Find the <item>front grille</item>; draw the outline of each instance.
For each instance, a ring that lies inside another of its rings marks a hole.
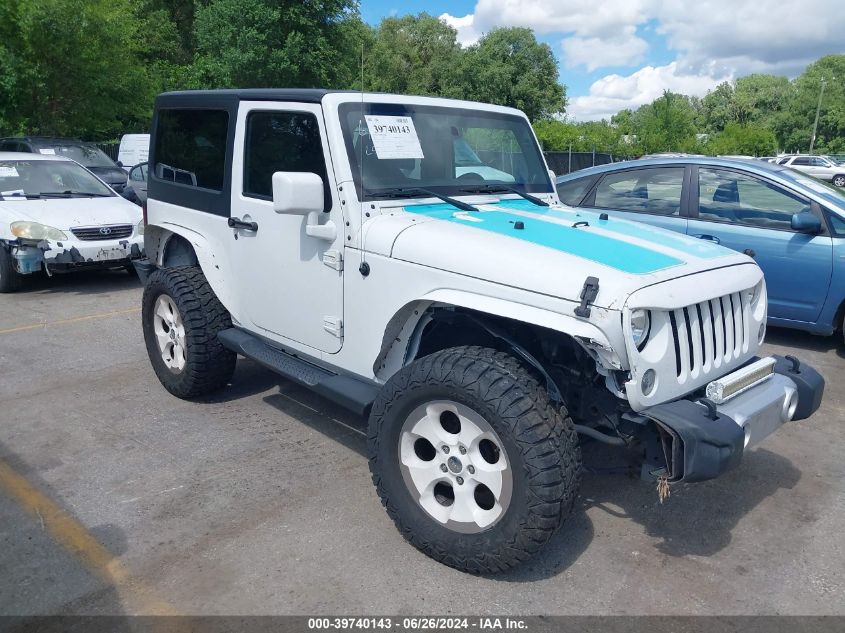
[[[751,320],[747,292],[739,292],[670,311],[669,316],[673,337],[677,378],[682,385],[689,379],[693,380],[740,358],[748,351],[751,337],[750,328]]]
[[[76,238],[86,241],[105,240],[111,240],[127,238],[132,234],[133,229],[133,225],[109,225],[108,226],[80,227],[70,229]]]

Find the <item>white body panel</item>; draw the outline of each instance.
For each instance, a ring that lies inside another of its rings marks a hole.
[[[571,231],[575,222],[585,225],[576,230],[595,240],[610,239],[674,262],[647,272],[632,272],[590,256],[475,227],[457,217],[430,217],[413,211],[417,204],[440,205],[439,199],[358,202],[337,109],[342,102],[361,102],[361,94],[328,93],[320,104],[241,101],[238,115],[232,174],[231,217],[259,223],[257,232],[229,228],[224,217],[179,208],[151,199],[147,210],[150,223],[182,235],[192,243],[211,286],[238,325],[335,370],[383,383],[401,367],[402,354],[391,354],[389,348],[407,345],[408,327],[395,336],[388,328],[393,318],[405,309],[411,328],[425,306],[441,304],[459,306],[564,332],[605,349],[606,369],[631,369],[634,382],[647,365],[666,373],[658,393],[649,399],[628,394],[634,409],[688,394],[691,385],[677,380],[673,353],[670,367],[646,361],[631,352],[628,316],[632,307],[646,304],[656,309],[679,309],[726,293],[724,279],[747,281],[751,287],[761,278],[759,268],[746,256],[722,249],[714,255],[699,240],[631,223],[602,224],[597,214],[561,206],[554,192],[538,196],[556,204],[546,216],[543,207],[507,207],[515,201],[526,203],[516,196],[462,196],[462,200],[479,206],[481,219],[491,203],[501,203],[502,210],[549,232]],[[332,198],[331,213],[323,214],[339,228],[334,242],[307,235],[305,216],[275,213],[272,201],[242,195],[245,116],[251,109],[311,112],[318,116]],[[507,113],[524,118],[521,112],[497,106],[432,98],[364,94],[363,100],[384,103],[419,103]],[[588,317],[575,316],[586,277],[599,277],[601,287]],[[322,262],[329,252],[343,256],[342,273]],[[729,366],[753,355],[760,346],[754,338]],[[324,327],[331,317],[343,332]],[[358,272],[363,260],[369,265],[368,275]],[[740,269],[751,274],[734,275]]]
[[[134,166],[147,161],[149,152],[150,138],[150,134],[126,134],[121,137],[118,153],[118,160],[121,164],[123,169],[128,172]]]

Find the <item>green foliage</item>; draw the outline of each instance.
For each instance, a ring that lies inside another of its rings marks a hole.
[[[628,155],[632,153],[633,149],[630,143],[626,141],[619,126],[606,121],[590,122],[578,122],[564,121],[551,119],[534,122],[534,129],[544,151],[566,151],[570,149],[577,152],[588,152],[592,151],[607,152],[616,155]]]
[[[707,153],[718,155],[735,155],[764,156],[773,155],[777,148],[777,142],[774,133],[768,128],[759,124],[742,124],[730,121],[722,132],[717,133],[710,138],[706,146]]]
[[[365,88],[369,90],[399,94],[450,96],[462,96],[458,74],[463,52],[456,39],[457,32],[450,26],[425,12],[415,16],[409,15],[398,18],[385,18],[373,32],[370,44],[365,53]]]
[[[466,50],[463,59],[461,81],[465,98],[514,107],[523,110],[532,121],[549,118],[564,111],[566,106],[565,87],[557,82],[557,63],[549,46],[538,42],[530,29],[520,28],[500,28],[492,31],[481,38],[479,42]]]
[[[695,113],[688,97],[665,90],[663,95],[651,103],[640,108],[634,115],[639,147],[646,153],[677,151],[692,151],[696,146]]]
[[[353,0],[313,0],[305,3],[300,0],[212,0],[208,5],[197,7],[194,22],[196,57],[193,74],[197,86],[210,88],[291,86],[302,87],[344,87],[350,85],[360,64],[360,54],[355,53],[354,39],[347,36],[346,28],[351,21],[357,21],[357,3]]]

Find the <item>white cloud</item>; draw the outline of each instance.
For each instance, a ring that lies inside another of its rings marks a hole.
[[[440,20],[445,22],[457,30],[457,40],[463,46],[468,46],[477,42],[482,34],[474,27],[475,15],[471,14],[461,17],[453,16],[447,13],[444,13],[438,17]]]
[[[636,36],[634,27],[627,27],[625,32],[619,36],[611,38],[587,37],[573,36],[562,39],[561,46],[565,66],[569,68],[584,66],[589,73],[601,67],[615,66],[628,66],[636,64],[642,61],[648,49],[648,42]]]
[[[676,61],[664,66],[647,66],[629,75],[610,74],[591,84],[589,95],[572,98],[566,114],[577,120],[596,120],[610,117],[622,109],[629,108],[635,109],[661,96],[664,90],[668,90],[693,96],[702,96],[720,82],[732,79],[733,75],[721,73],[716,67],[702,68],[695,73],[681,66]]]

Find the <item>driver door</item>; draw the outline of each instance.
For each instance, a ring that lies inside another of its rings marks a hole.
[[[295,342],[320,352],[335,353],[342,347],[343,318],[342,256],[344,233],[341,229],[333,239],[324,239],[306,235],[306,216],[275,213],[272,199],[272,175],[276,172],[303,172],[319,174],[324,184],[324,220],[331,218],[337,226],[344,226],[341,205],[337,197],[321,107],[317,104],[243,101],[239,107],[233,164],[231,218],[256,224],[257,229],[231,228],[231,260],[237,269],[237,290],[251,329],[281,343]]]

